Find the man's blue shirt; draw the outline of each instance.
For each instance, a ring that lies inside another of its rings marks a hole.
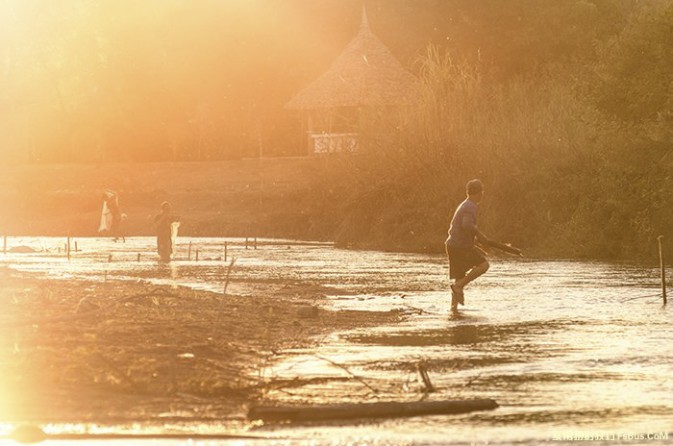
[[[449,236],[446,242],[447,246],[459,248],[473,248],[475,237],[478,233],[477,224],[477,216],[478,208],[477,204],[468,198],[460,204],[456,210],[452,219],[449,231]]]

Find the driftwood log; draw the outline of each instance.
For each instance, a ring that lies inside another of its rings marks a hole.
[[[319,421],[364,418],[382,418],[409,417],[423,415],[452,414],[460,414],[483,410],[497,409],[498,405],[494,400],[488,399],[465,400],[426,401],[420,402],[387,402],[309,406],[290,406],[282,407],[258,406],[250,408],[248,415],[248,420],[279,421]]]

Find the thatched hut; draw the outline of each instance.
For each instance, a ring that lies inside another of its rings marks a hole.
[[[307,150],[310,154],[348,151],[352,152],[362,149],[363,113],[372,109],[381,111],[398,106],[413,94],[417,86],[417,78],[401,66],[389,50],[370,30],[365,10],[363,7],[362,20],[359,32],[326,72],[302,90],[287,103],[286,108],[302,112],[307,136]]]

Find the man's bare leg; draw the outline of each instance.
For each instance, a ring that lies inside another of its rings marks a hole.
[[[476,279],[488,271],[490,265],[488,261],[485,261],[480,264],[476,266],[469,271],[466,276],[461,279],[456,279],[455,283],[458,287],[462,289],[468,284]]]
[[[465,286],[479,277],[488,271],[490,265],[488,261],[485,261],[470,270],[465,277],[456,280],[452,286],[451,285],[452,292],[456,294],[458,299],[458,303],[464,304],[464,299],[463,290]]]

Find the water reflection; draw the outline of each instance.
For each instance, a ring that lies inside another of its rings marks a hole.
[[[489,333],[487,329],[481,328],[481,336],[480,333],[480,327],[475,325],[458,325],[440,330],[433,330],[413,332],[402,332],[383,334],[357,334],[343,336],[349,341],[363,344],[393,346],[415,347],[471,344],[475,344],[479,342],[486,342],[493,333]]]
[[[550,440],[552,431],[584,430],[654,431],[670,429],[673,418],[673,380],[673,332],[670,328],[670,309],[660,306],[657,269],[600,263],[493,260],[491,270],[466,294],[466,305],[457,318],[450,314],[444,256],[345,251],[322,245],[270,244],[247,250],[230,238],[229,255],[237,258],[228,290],[232,293],[247,293],[255,284],[313,287],[325,306],[333,310],[399,311],[405,314],[404,321],[394,326],[338,334],[323,340],[318,350],[280,352],[264,373],[293,387],[269,394],[279,402],[387,400],[417,400],[420,396],[416,364],[423,361],[438,392],[428,398],[493,398],[502,405],[497,411],[452,417],[436,417],[349,425],[348,434],[359,444],[364,439],[422,444],[443,444],[448,437],[458,442],[480,439],[494,444],[518,441],[528,445]],[[9,254],[0,258],[0,263],[22,270],[40,272],[59,278],[142,280],[155,284],[191,287],[221,292],[227,265],[222,256],[223,239],[186,239],[177,247],[177,260],[166,266],[157,263],[152,238],[129,239],[125,245],[101,239],[80,240],[80,249],[69,261],[55,249],[62,241],[46,238],[24,239],[20,242],[39,251],[32,254]],[[265,427],[263,432],[276,432],[324,444],[331,444],[329,435],[344,437],[339,427],[295,426],[289,429]],[[201,260],[188,259],[186,246],[190,241],[200,249]],[[375,394],[353,375],[378,390]]]

